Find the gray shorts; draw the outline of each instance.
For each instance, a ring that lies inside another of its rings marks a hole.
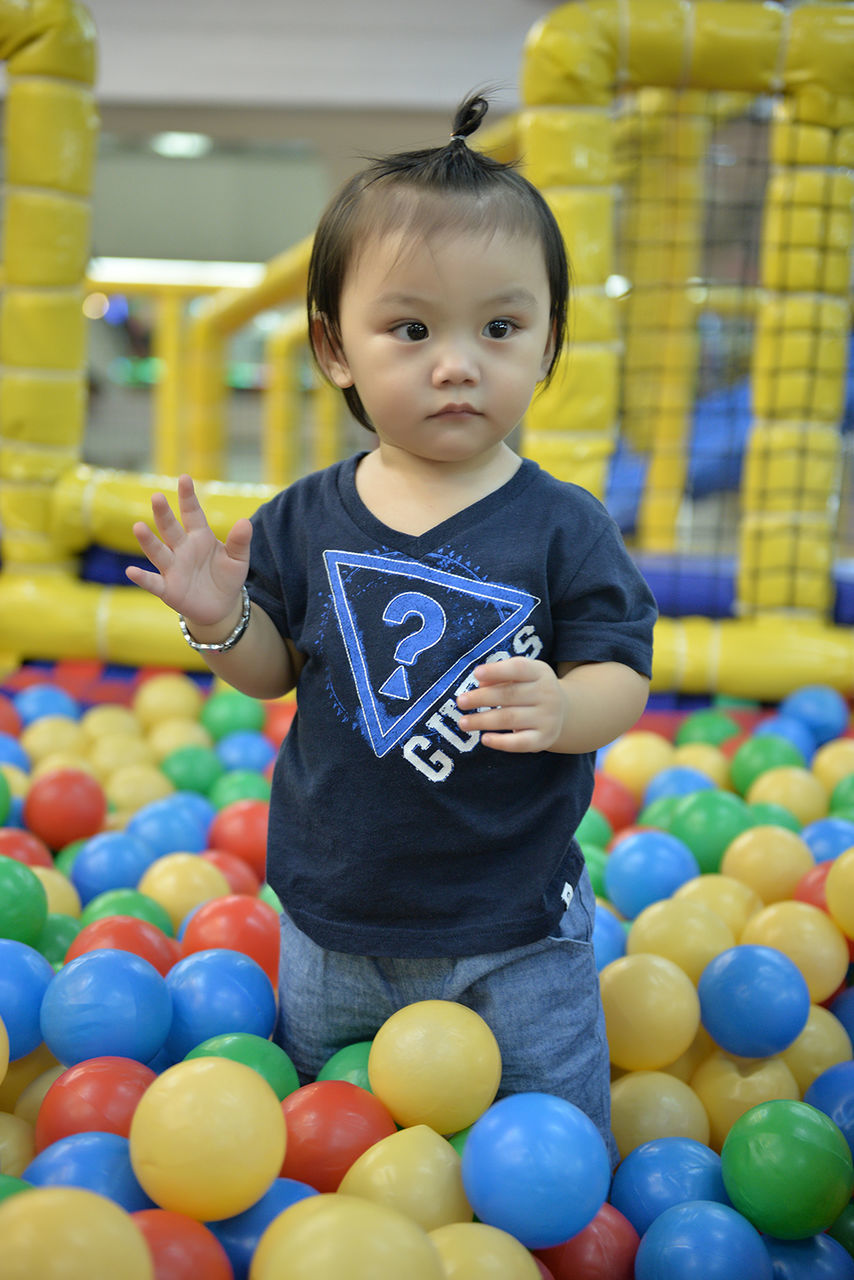
[[[289,1054],[303,1083],[313,1081],[326,1061],[344,1046],[372,1039],[385,1020],[402,1007],[418,1001],[436,999],[453,1000],[480,1013],[496,1037],[502,1057],[502,1076],[498,1096],[533,1091],[549,1093],[573,1102],[599,1127],[614,1165],[619,1157],[610,1128],[610,1065],[592,938],[595,898],[585,869],[555,936],[504,951],[456,958],[404,958],[366,957],[319,948],[283,914],[278,1017],[273,1039]]]

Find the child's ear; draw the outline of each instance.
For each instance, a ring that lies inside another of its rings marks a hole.
[[[539,372],[539,381],[542,381],[548,374],[553,359],[555,348],[555,330],[553,325],[544,353]]]
[[[311,318],[311,344],[319,365],[324,373],[334,385],[341,389],[352,386],[354,381],[342,351],[331,335],[326,317],[318,314]]]

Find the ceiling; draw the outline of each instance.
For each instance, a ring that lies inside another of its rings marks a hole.
[[[471,88],[493,85],[500,89],[496,101],[515,107],[519,64],[525,33],[554,5],[542,0],[431,0],[428,4],[407,0],[255,0],[103,0],[83,0],[98,26],[100,67],[97,91],[101,104],[169,104],[288,108],[449,109]]]

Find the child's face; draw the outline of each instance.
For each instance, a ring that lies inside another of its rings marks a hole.
[[[355,385],[379,437],[380,446],[434,462],[470,463],[496,450],[519,423],[535,389],[548,370],[551,354],[550,293],[542,246],[534,239],[497,231],[491,238],[470,231],[451,237],[415,240],[391,236],[367,242],[346,277],[340,301],[341,352],[325,361],[328,374],[340,388]]]

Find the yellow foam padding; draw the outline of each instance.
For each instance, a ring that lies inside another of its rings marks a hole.
[[[0,58],[7,60],[10,73],[20,75],[58,76],[88,84],[94,83],[96,69],[96,30],[88,9],[76,0],[45,0],[37,5],[27,4],[22,6],[18,0],[3,0],[0,4]]]
[[[29,368],[75,370],[82,367],[85,356],[85,332],[81,288],[56,293],[17,288],[5,290],[0,305],[0,364]]]
[[[46,447],[38,444],[9,444],[0,439],[0,476],[6,482],[12,481],[26,483],[37,482],[52,482],[77,462],[78,444]]]
[[[790,513],[747,514],[741,519],[736,594],[739,609],[747,610],[795,609],[823,615],[831,608],[833,594],[832,571],[835,546],[835,531],[828,527],[827,518],[797,515]]]
[[[779,309],[772,305],[760,307],[752,360],[752,400],[755,412],[761,418],[791,418],[838,424],[842,415],[846,391],[845,385],[848,356],[847,303],[840,301],[837,324],[823,324],[821,319],[828,314],[830,300],[797,298],[801,315],[779,316]]]
[[[51,492],[49,524],[53,538],[72,551],[82,549],[93,542],[118,551],[140,553],[132,532],[132,524],[139,520],[152,524],[150,499],[154,491],[164,492],[176,511],[176,478],[101,469],[80,464],[64,473]],[[213,531],[223,540],[237,518],[251,516],[261,503],[273,497],[277,491],[276,486],[220,483],[210,482],[196,485],[196,490]]]
[[[87,195],[92,190],[98,129],[98,116],[92,91],[69,82],[11,77],[6,105],[6,134],[7,138],[6,181],[12,185],[49,188],[81,196]]]
[[[56,286],[76,285],[85,273],[90,251],[91,210],[88,204],[81,200],[38,190],[11,189],[8,193],[5,207],[4,252],[5,281],[7,285]]]
[[[789,15],[785,62],[782,69],[782,82],[787,86],[809,83],[819,84],[831,95],[851,95],[854,79],[854,11],[849,3],[810,3],[792,9]]]
[[[0,381],[0,430],[5,442],[21,442],[51,447],[77,446],[82,438],[85,427],[86,401],[85,381],[82,375],[71,372],[67,377],[41,378],[36,374],[8,369]]]
[[[614,348],[574,344],[560,360],[552,382],[534,397],[525,419],[528,428],[539,433],[600,433],[613,431],[616,419],[618,386],[618,351]]]
[[[845,128],[838,131],[836,135],[831,162],[842,168],[854,168],[854,128]]]
[[[614,163],[613,158],[614,124],[607,112],[589,110],[526,110],[520,113],[518,125],[519,148],[523,159],[525,176],[538,188],[559,187],[565,185],[604,185],[614,181]]]
[[[523,453],[559,479],[577,484],[586,489],[602,500],[605,492],[609,463],[614,447],[613,439],[601,437],[575,437],[541,433],[526,426],[523,437]]]
[[[617,341],[618,331],[618,313],[615,300],[606,296],[601,289],[580,287],[573,287],[570,302],[568,330],[568,342],[571,347],[575,342],[602,343],[610,343]]]
[[[613,192],[609,189],[559,189],[551,188],[542,192],[555,217],[565,242],[572,268],[573,278],[577,285],[602,284],[613,272],[614,253],[613,232]]]
[[[772,122],[769,139],[769,159],[773,165],[809,165],[826,166],[834,163],[835,134],[832,130],[822,125],[805,124],[790,120],[777,118]]]
[[[685,14],[686,24],[690,21],[694,27],[690,35],[691,55],[685,80],[690,84],[718,89],[747,89],[758,92],[767,92],[774,85],[779,59],[779,52],[784,26],[784,16],[781,9],[756,4],[753,0],[735,0],[723,7],[714,0],[696,0]]]
[[[746,513],[765,512],[825,515],[834,506],[842,464],[842,447],[838,430],[812,422],[803,424],[787,423],[754,426],[744,458],[741,495],[743,509]]]

